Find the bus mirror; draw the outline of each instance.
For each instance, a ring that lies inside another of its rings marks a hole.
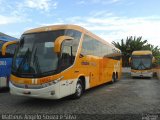
[[[10,45],[18,43],[18,41],[9,41],[11,42],[7,42],[3,44],[2,49],[2,56],[5,56],[6,54],[7,47]]]
[[[80,53],[79,58],[85,57],[84,56],[84,55]]]
[[[155,57],[152,58],[152,63],[155,63],[156,61]]]
[[[129,57],[129,63],[131,63],[131,57]]]
[[[64,40],[73,40],[75,38],[68,36],[61,36],[57,38],[54,43],[54,52],[58,53],[57,54],[61,52],[61,45]]]

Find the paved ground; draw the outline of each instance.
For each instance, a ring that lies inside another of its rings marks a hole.
[[[137,79],[123,78],[123,79],[119,81],[114,84],[105,84],[101,86],[91,89],[85,92],[85,93],[80,99],[76,100],[72,100],[72,99],[68,97],[60,100],[46,100],[40,99],[28,98],[17,96],[12,96],[6,91],[1,92],[0,95],[0,113],[7,113],[22,114],[20,113],[26,114],[35,113],[58,114],[83,114],[83,118],[86,114],[86,117],[93,117],[98,116],[97,118],[101,118],[97,115],[100,115],[102,117],[107,114],[108,114],[109,118],[111,118],[115,119],[120,118],[123,120],[124,115],[125,116],[132,116],[133,119],[138,119],[143,117],[146,115],[154,115],[150,117],[152,117],[157,118],[154,120],[156,120],[160,119],[160,116],[156,116],[160,113],[160,80],[154,79]],[[139,118],[134,117],[137,115],[141,115],[140,116]],[[97,114],[94,116],[93,114]]]

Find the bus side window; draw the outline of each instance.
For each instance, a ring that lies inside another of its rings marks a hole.
[[[84,38],[82,45],[82,49],[81,54],[84,55],[93,55],[94,48],[93,47],[93,42],[91,37],[87,35],[85,35]]]
[[[3,57],[2,54],[2,47],[5,42],[0,40],[0,57],[2,58]]]

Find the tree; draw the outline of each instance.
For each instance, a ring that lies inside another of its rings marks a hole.
[[[158,46],[154,47],[153,45],[149,44],[148,47],[149,45],[149,50],[151,50],[153,54],[154,58],[155,56],[156,61],[155,65],[160,65],[160,48]]]
[[[130,56],[130,52],[131,50],[130,46],[131,42],[131,38],[128,38],[128,36],[125,42],[124,41],[122,38],[121,43],[117,42],[114,42],[113,40],[112,44],[116,47],[120,49],[122,53],[122,59],[123,63],[122,66],[128,66],[129,64],[128,65],[128,60]]]

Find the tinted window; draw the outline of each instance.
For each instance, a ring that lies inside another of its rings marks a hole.
[[[38,77],[56,74],[60,72],[73,64],[74,59],[78,46],[78,45],[81,35],[80,31],[72,30],[64,29],[66,30],[58,30],[46,32],[34,33],[26,34],[22,35],[19,46],[18,46],[13,60],[12,69],[12,74],[16,74],[17,76],[28,77]],[[73,41],[69,41],[65,40],[62,44],[61,51],[62,49],[61,56],[57,55],[58,54],[54,52],[54,41],[60,36],[68,36],[73,37]],[[69,47],[75,45],[72,51],[72,55],[70,49],[69,51]],[[71,58],[72,62],[69,62]],[[61,63],[63,62],[64,64]]]
[[[93,38],[90,37],[86,35],[85,34],[84,39],[82,45],[82,52],[81,53],[85,55],[93,55],[93,49],[94,51],[93,44]]]
[[[119,60],[121,57],[120,58],[120,53],[112,47],[108,45],[104,44],[98,40],[95,39],[87,35],[85,35],[83,41],[82,45],[82,49],[81,54],[86,55],[92,55],[101,57],[105,57],[113,59],[115,59]]]
[[[85,35],[84,38],[82,45],[82,52],[81,53],[85,55],[92,55],[102,57],[106,54],[107,54],[107,46],[102,43],[99,41],[87,35]]]
[[[63,41],[61,49],[61,56],[60,60],[61,70],[63,70],[67,68],[73,64],[75,60],[75,58],[77,51],[79,43],[80,37],[81,37],[81,33],[77,31],[70,30],[69,32],[68,30],[66,34],[69,36],[73,37],[75,39],[71,40],[67,40]]]

